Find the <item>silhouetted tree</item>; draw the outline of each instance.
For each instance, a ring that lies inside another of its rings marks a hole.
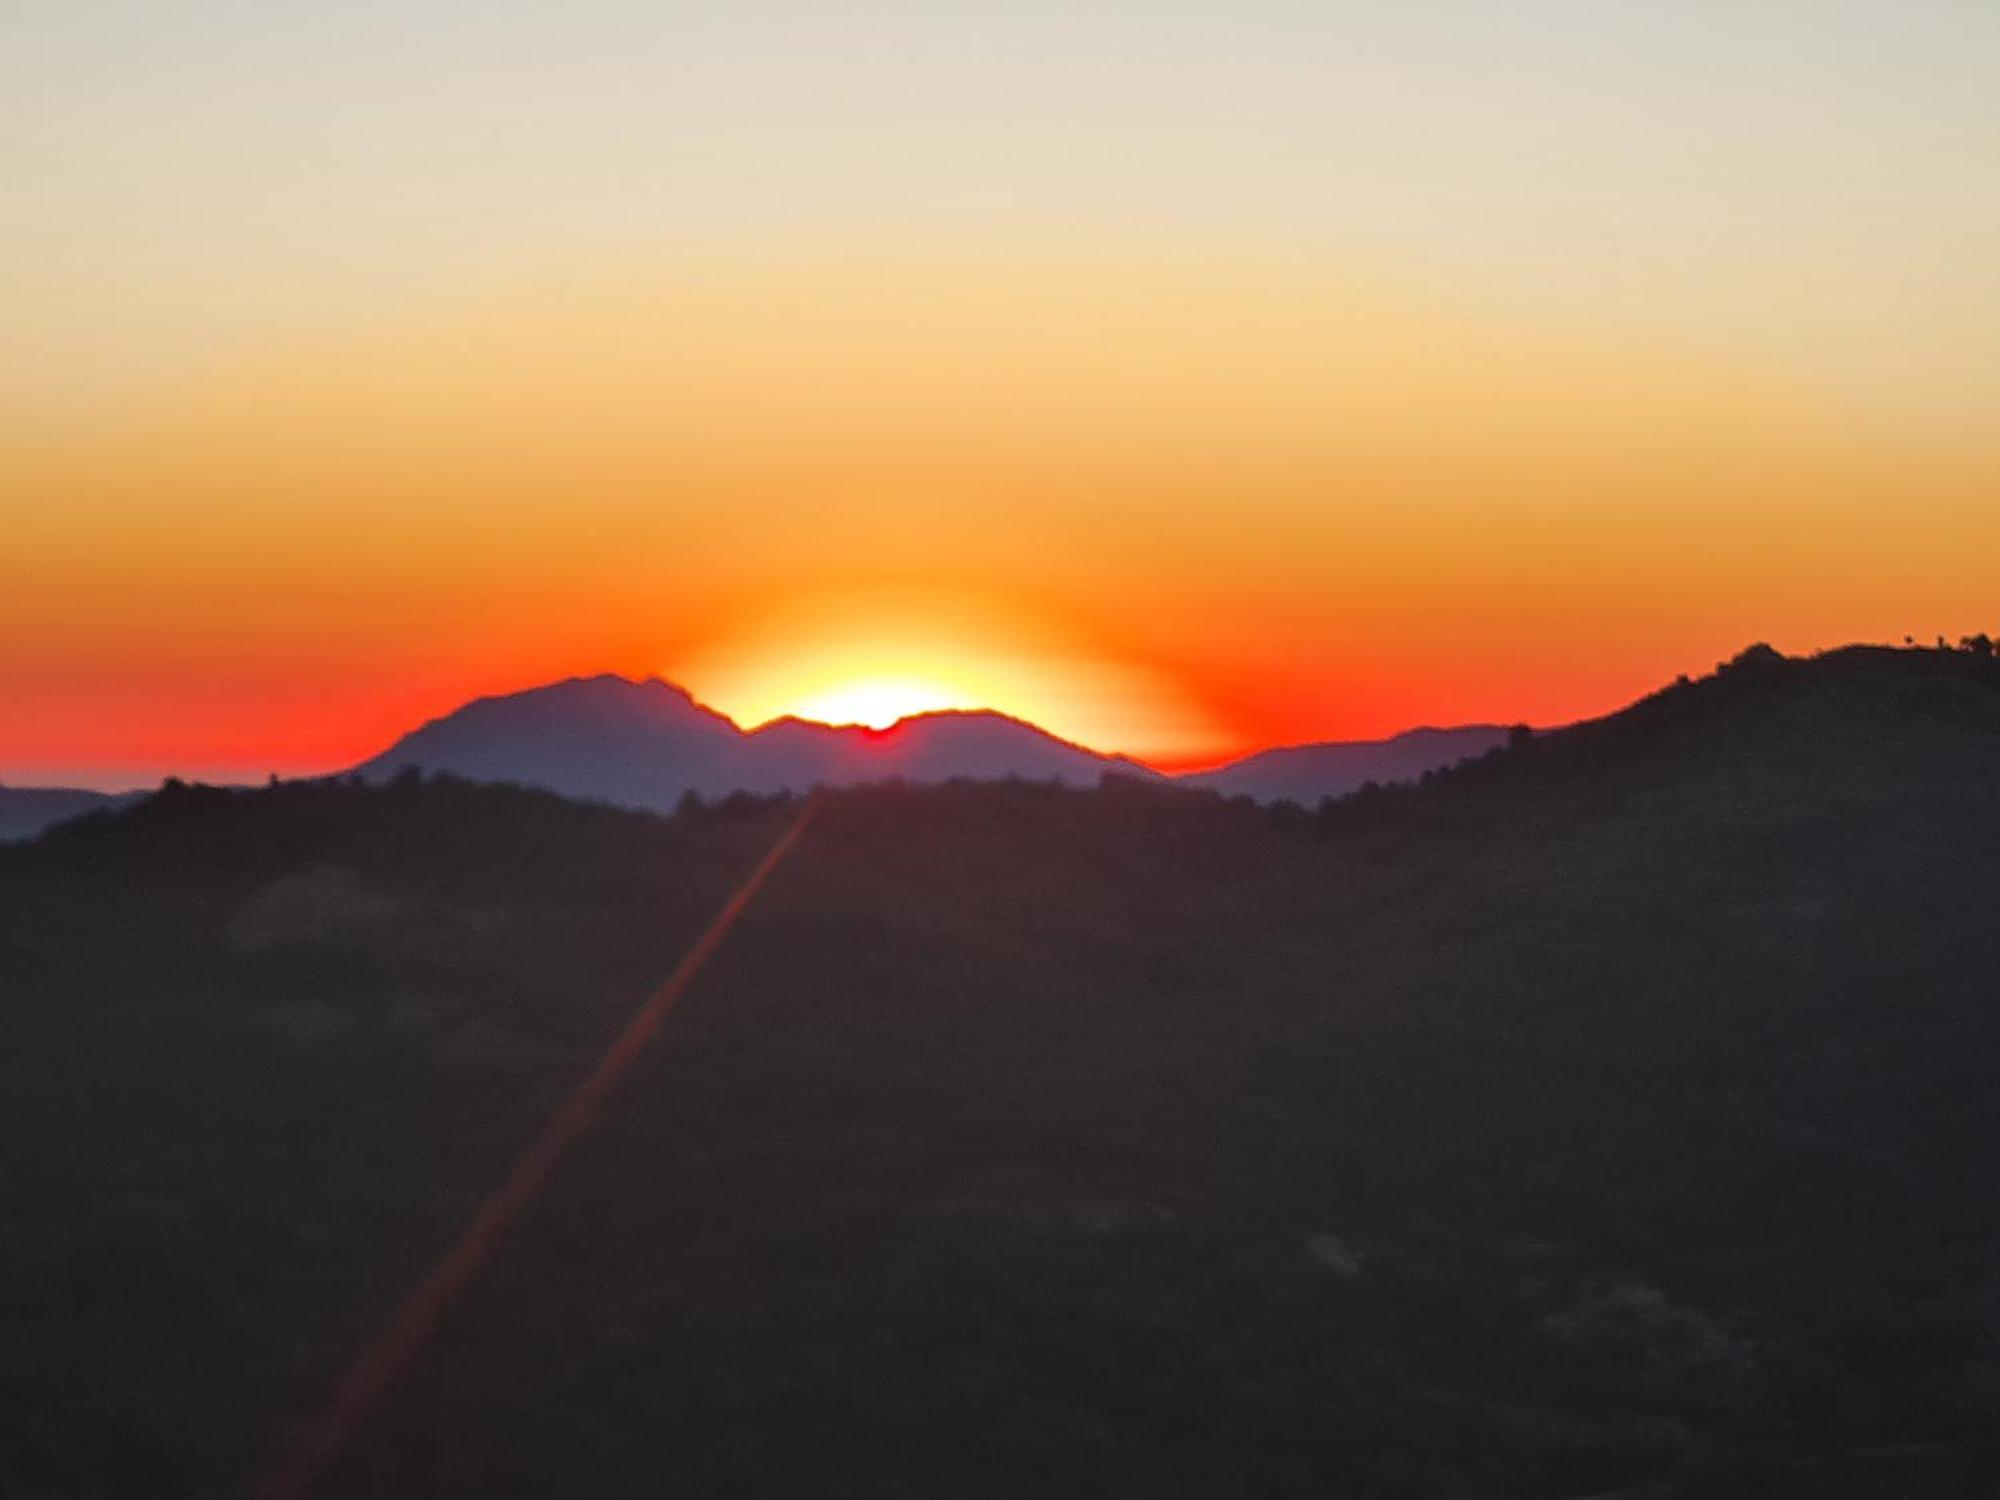
[[[1758,642],[1744,649],[1728,661],[1719,665],[1718,672],[1761,669],[1783,664],[1786,660],[1783,654],[1767,643]]]

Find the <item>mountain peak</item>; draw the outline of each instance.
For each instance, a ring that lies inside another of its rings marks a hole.
[[[1017,777],[1091,784],[1107,769],[1133,769],[1133,763],[1068,743],[1031,724],[992,710],[943,710],[910,716],[885,729],[827,725],[789,715],[747,732],[667,679],[597,674],[476,700],[425,725],[357,768],[363,776],[380,780],[411,766],[478,779],[521,782],[578,797],[656,809],[670,808],[688,791],[707,796],[734,791],[803,790],[818,784],[898,779],[917,781]]]

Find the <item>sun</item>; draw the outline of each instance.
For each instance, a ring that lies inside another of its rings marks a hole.
[[[916,714],[953,711],[996,711],[1088,748],[1180,763],[1218,759],[1234,742],[1172,674],[1094,643],[1089,627],[987,595],[907,584],[819,591],[766,605],[748,618],[723,623],[712,638],[664,667],[664,674],[747,730],[787,717],[882,730]]]
[[[971,708],[980,706],[939,683],[912,677],[876,676],[839,683],[804,697],[789,706],[792,716],[837,725],[859,725],[880,731],[907,717],[942,710]]]

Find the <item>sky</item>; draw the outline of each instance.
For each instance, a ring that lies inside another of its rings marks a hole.
[[[1985,0],[1156,4],[255,4],[8,0],[0,26],[0,781],[118,784],[333,770],[471,696],[595,671],[667,675],[747,725],[786,711],[862,719],[931,706],[998,706],[1092,746],[1184,766],[1283,742],[1382,735],[1419,723],[1562,721],[1602,711],[1761,638],[1788,650],[2000,627],[2000,12]]]

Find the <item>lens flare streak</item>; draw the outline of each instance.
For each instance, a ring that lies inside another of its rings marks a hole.
[[[815,808],[811,802],[739,886],[668,978],[657,988],[581,1084],[555,1112],[497,1190],[486,1200],[457,1240],[362,1351],[325,1404],[303,1425],[282,1461],[252,1491],[261,1500],[303,1500],[433,1339],[441,1316],[464,1294],[514,1223],[540,1193],[557,1164],[582,1133],[771,874],[798,842]]]

